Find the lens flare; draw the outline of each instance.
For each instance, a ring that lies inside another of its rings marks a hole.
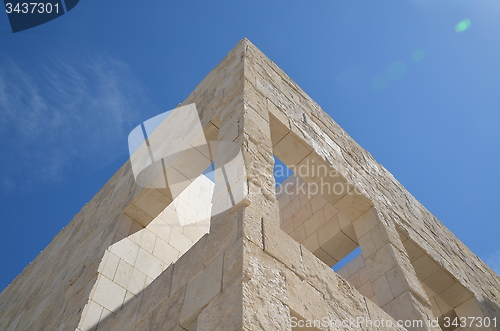
[[[457,24],[455,28],[455,31],[459,33],[466,31],[471,25],[471,21],[468,19],[464,19]]]
[[[406,67],[404,63],[397,61],[389,64],[386,70],[386,75],[387,79],[392,80],[398,80],[402,78],[403,78],[406,73]]]
[[[413,52],[411,57],[413,62],[418,62],[422,61],[425,57],[426,55],[424,51],[420,49],[418,49]]]
[[[387,84],[387,81],[384,75],[378,75],[374,77],[373,77],[370,83],[371,88],[376,91],[379,91],[385,88]]]

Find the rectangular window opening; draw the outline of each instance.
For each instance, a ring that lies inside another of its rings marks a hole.
[[[280,160],[275,156],[274,157],[274,175],[276,183],[276,187],[280,185],[288,178],[293,174],[293,171],[288,167]]]
[[[337,272],[350,262],[360,255],[362,254],[361,249],[359,246],[352,251],[352,252],[347,255],[342,259],[332,266],[332,269]]]

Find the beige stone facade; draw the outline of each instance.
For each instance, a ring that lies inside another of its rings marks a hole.
[[[235,177],[245,198],[230,209],[210,217],[217,185],[203,175],[192,181],[177,195],[167,190],[139,187],[135,181],[129,160],[23,272],[0,295],[0,330],[339,330],[398,330],[397,321],[424,321],[406,328],[412,330],[500,330],[500,278],[460,241],[342,129],[280,69],[245,38],[240,42],[185,100],[183,105],[196,103],[206,137],[231,142],[243,157],[243,178]],[[274,156],[297,172],[280,185],[283,190],[277,193],[273,172]],[[363,252],[336,273],[330,268],[358,247]],[[469,318],[468,326],[446,326],[446,320]],[[310,327],[296,327],[297,322],[323,322]],[[355,326],[334,324],[363,320],[367,322]],[[225,163],[224,154],[209,162]],[[471,326],[472,317],[484,323]]]

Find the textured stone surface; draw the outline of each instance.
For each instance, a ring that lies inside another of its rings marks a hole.
[[[180,226],[194,211],[206,212],[210,202],[210,185],[194,184],[177,197],[166,190],[144,189],[135,184],[129,161],[125,163],[96,195],[54,239],[51,243],[0,295],[0,330],[235,330],[292,330],[290,318],[344,320],[351,318],[383,319],[394,321],[391,317],[420,318],[446,316],[500,316],[500,279],[409,193],[280,69],[247,40],[243,40],[211,71],[182,104],[196,103],[206,136],[235,143],[214,161],[217,166],[241,150],[245,165],[233,180],[239,184],[237,194],[247,193],[245,199],[230,210],[214,217],[207,221],[187,227]],[[330,175],[302,174],[302,181],[310,185],[326,182],[330,186],[344,187],[342,191],[314,194],[298,193],[275,195],[274,154],[289,166],[328,167]],[[330,267],[359,245],[363,253],[337,274]],[[398,329],[361,326],[367,330]],[[207,150],[199,150],[206,158],[211,157]]]

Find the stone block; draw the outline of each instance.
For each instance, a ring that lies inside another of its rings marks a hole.
[[[134,204],[132,203],[125,208],[124,213],[127,217],[131,217],[130,218],[144,226],[147,226],[154,218],[154,217],[145,212],[145,211]]]
[[[131,234],[128,238],[137,244],[142,248],[151,253],[153,252],[156,236],[149,230],[141,226],[141,228],[136,232]],[[137,224],[139,223],[134,223]]]
[[[297,211],[298,212],[301,208],[300,201],[298,197],[294,199],[288,204],[283,208],[283,219],[286,221],[290,219],[293,219],[293,217]]]
[[[368,268],[365,266],[358,271],[360,276],[361,283],[364,284],[368,282],[371,282],[371,276],[369,272],[368,273]]]
[[[124,260],[130,264],[134,265],[139,251],[139,246],[128,238],[125,238],[117,242],[110,246],[109,250],[120,258]]]
[[[242,220],[242,212],[238,210],[235,210],[224,215],[223,220],[214,226],[213,224],[209,234],[206,240],[206,252],[204,265],[208,265],[214,259],[224,252],[226,248],[237,240],[241,236],[239,224]]]
[[[329,204],[334,205],[342,199],[351,189],[351,187],[342,176],[338,175],[338,172],[334,172],[335,175],[331,175],[323,178],[318,182],[316,184],[318,185],[320,194],[327,200]]]
[[[176,170],[186,178],[192,179],[196,178],[212,163],[209,158],[208,158],[195,148],[189,145],[189,148],[181,152],[177,158],[169,165]],[[167,206],[165,204],[162,210]],[[176,196],[174,193],[174,197]]]
[[[290,235],[294,230],[295,230],[293,221],[294,220],[290,219],[286,221],[281,223],[281,229],[286,233]]]
[[[136,221],[133,221],[130,227],[128,235],[128,238],[138,244],[139,239],[140,235],[141,234],[137,233],[146,227]]]
[[[136,262],[133,266],[138,269],[142,272],[148,276],[153,279],[157,277],[164,269],[164,263],[159,259],[144,249],[140,248],[138,254]]]
[[[387,304],[383,306],[383,309],[396,320],[422,320],[424,324],[428,319],[427,313],[431,314],[431,311],[420,311],[418,305],[418,301],[409,293],[411,292],[406,291],[401,295],[396,298]],[[408,330],[440,330],[432,327],[427,327],[425,323],[422,327],[409,327]]]
[[[186,326],[193,322],[202,309],[222,290],[223,255],[221,254],[208,265],[196,276],[187,283],[184,303],[182,308],[180,321],[181,326]]]
[[[79,328],[82,330],[87,330],[91,331],[96,330],[97,325],[100,319],[101,315],[103,311],[103,307],[95,302],[91,300],[87,303],[86,309],[84,315],[82,315],[82,320],[80,321]]]
[[[243,275],[243,240],[239,240],[227,247],[224,252],[224,258],[223,281],[222,289],[224,290],[228,287],[232,285],[234,281]]]
[[[99,276],[97,282],[97,286],[92,299],[98,304],[109,310],[113,312],[117,311],[123,303],[125,297],[126,291],[125,289],[106,277],[104,276]]]
[[[286,303],[287,297],[287,292],[285,284],[285,280],[284,265],[282,264],[259,247],[247,240],[243,240],[243,274],[245,278],[244,281],[247,287],[249,288],[257,286],[271,296]]]
[[[262,228],[262,224],[263,214],[256,208],[252,208],[252,205],[245,208],[241,205],[241,210],[237,211],[241,214],[242,223],[240,220],[241,228],[237,231],[241,231],[241,235],[254,243],[260,247],[263,247],[263,241],[264,241]],[[270,217],[267,214],[266,217]],[[278,222],[278,219],[275,220]]]
[[[172,228],[181,229],[180,216],[177,212],[176,208],[176,204],[180,202],[182,199],[177,200],[176,198],[175,203],[170,205],[152,222],[148,226],[149,230],[150,229],[164,240],[169,240]],[[162,235],[160,226],[165,226],[163,225],[167,225],[168,232]]]
[[[182,234],[194,243],[195,242],[199,240],[205,233],[207,233],[197,226],[193,225],[187,225],[183,227],[183,231]]]
[[[368,298],[369,298],[375,295],[371,282],[366,282],[358,288],[357,289],[361,294]]]
[[[145,285],[146,280],[146,276],[143,272],[136,268],[133,268],[131,276],[129,280],[127,290],[136,295],[140,293],[139,292],[143,290]]]
[[[337,271],[337,274],[341,276],[342,277],[347,280],[351,275],[348,267],[346,266],[343,267]]]
[[[120,261],[119,257],[113,253],[107,250],[106,250],[105,254],[101,263],[99,266],[98,272],[99,272],[110,279],[113,279],[114,276],[117,268]]]
[[[187,251],[192,247],[193,243],[190,239],[185,236],[178,230],[174,228],[172,228],[169,242],[168,243],[182,254],[183,254]]]
[[[448,312],[454,308],[451,306],[438,295],[436,296],[434,296],[433,299],[435,302],[440,313],[434,317],[438,317],[444,315]]]
[[[213,299],[201,312],[198,317],[198,330],[210,331],[223,330],[233,331],[241,330],[243,323],[243,316],[242,283],[241,278],[233,282]]]
[[[367,257],[373,254],[377,250],[374,243],[370,233],[369,232],[359,239],[359,246],[361,247],[362,253],[364,257]]]
[[[341,229],[343,229],[352,224],[352,221],[346,216],[342,212],[338,212],[336,216],[337,216],[338,222]]]
[[[332,205],[333,204],[327,203],[322,208],[326,219],[330,219],[336,215],[338,214],[339,210]]]
[[[157,189],[144,189],[142,194],[134,201],[134,205],[141,209],[149,215],[150,215],[152,220],[159,214],[172,202],[172,198],[166,196]],[[147,225],[146,223],[141,225]]]
[[[317,250],[320,246],[318,242],[317,235],[317,234],[318,233],[314,232],[301,243],[305,248],[311,252],[313,252]]]
[[[359,246],[355,242],[342,232],[339,232],[337,235],[329,240],[320,247],[326,252],[336,260],[339,261],[341,260],[356,248]]]
[[[364,236],[366,234],[377,225],[378,225],[380,221],[379,221],[378,217],[375,212],[375,209],[371,208],[370,208],[356,219],[353,222],[357,237],[360,238]]]
[[[170,267],[163,272],[148,286],[141,292],[142,298],[144,302],[139,303],[137,313],[137,319],[141,319],[148,315],[152,311],[156,309],[160,305],[164,303],[167,305],[171,303],[166,303],[171,296],[171,289],[173,269],[174,268]]]
[[[166,266],[171,265],[169,264],[176,262],[180,255],[180,252],[166,242],[161,239],[157,238],[154,248],[153,253],[153,255],[160,259]]]
[[[387,272],[385,275],[389,283],[391,290],[392,293],[394,297],[397,297],[407,290],[409,290],[409,287],[404,275],[402,271],[400,266],[396,266]]]
[[[350,224],[342,229],[341,229],[343,233],[349,237],[352,241],[358,245],[359,244],[358,241],[357,236],[356,236],[354,228],[352,224]]]
[[[311,205],[308,203],[301,207],[295,212],[294,212],[292,217],[294,222],[294,227],[296,228],[301,225],[308,219],[312,216],[312,212]],[[298,202],[301,200],[299,199],[295,199],[294,202]]]
[[[328,311],[324,302],[324,298],[322,293],[312,286],[306,281],[301,279],[293,272],[287,268],[286,273],[286,286],[288,290],[288,307],[303,316],[307,316],[311,319],[320,319],[328,315]]]
[[[324,244],[333,237],[335,237],[340,231],[340,227],[337,220],[336,216],[334,216],[327,221],[323,225],[319,227],[317,233],[320,246]]]
[[[431,304],[431,308],[434,318],[441,316],[443,314],[440,311],[435,299],[436,298],[430,298],[429,300]]]
[[[312,212],[315,213],[319,210],[321,209],[328,203],[326,199],[320,194],[317,195],[311,198],[311,204]],[[333,215],[329,215],[327,216],[325,215],[326,218],[329,218]]]
[[[389,238],[386,232],[386,230],[382,224],[380,224],[371,229],[370,232],[371,236],[375,245],[375,247],[377,250],[384,246],[390,242]]]
[[[324,263],[328,266],[331,267],[337,263],[338,261],[336,260],[325,252],[323,249],[319,248],[317,250],[313,252],[314,255]]]
[[[304,225],[299,225],[290,235],[290,237],[297,241],[298,243],[302,243],[306,238],[306,234],[305,230]]]
[[[421,256],[421,257],[414,261],[412,261],[413,266],[417,274],[419,279],[425,280],[440,269],[440,266],[435,262],[427,255],[426,254]]]
[[[353,287],[357,289],[361,287],[362,284],[360,278],[359,273],[354,273],[347,279],[346,279]]]
[[[280,269],[270,267],[266,267],[262,264],[257,263],[253,265],[253,277],[249,280],[243,279],[243,323],[248,330],[290,330],[290,322],[289,309],[283,301],[287,299],[284,275]]]
[[[310,204],[310,196],[313,194],[309,192],[311,191],[308,191],[304,192],[299,192],[299,199],[301,208],[305,206],[306,204]],[[310,189],[310,186],[309,187]]]
[[[282,162],[288,166],[294,166],[298,164],[310,153],[312,149],[301,141],[300,138],[291,132],[283,137],[274,147],[274,153]]]
[[[295,174],[301,178],[304,181],[311,184],[318,183],[323,179],[328,177],[330,173],[330,169],[325,163],[322,158],[315,153],[312,152],[296,165],[296,170]],[[318,190],[313,193],[315,194],[321,193],[321,185],[318,185]]]
[[[303,266],[301,256],[302,254],[300,244],[286,234],[271,220],[264,219],[263,222],[264,244],[264,251],[276,259],[284,264],[289,268],[299,274],[299,275],[303,273]]]
[[[373,254],[365,258],[365,263],[369,273],[371,274],[372,279],[377,279],[396,266],[396,262],[392,250],[394,249],[391,244],[387,244]]]
[[[472,297],[472,293],[468,290],[460,283],[456,283],[441,293],[441,298],[451,306],[456,307],[463,303]]]
[[[365,265],[364,260],[362,255],[361,254],[352,259],[352,261],[347,264],[350,274],[352,274],[356,273],[362,269]]]
[[[305,232],[308,237],[313,233],[315,232],[326,222],[324,214],[322,210],[318,210],[317,212],[313,214],[310,218],[305,221],[304,224]]]
[[[386,320],[390,320],[392,318],[388,314],[379,308],[377,303],[373,301],[374,298],[376,302],[376,297],[372,297],[372,299],[364,301],[366,302],[366,304],[368,313],[371,321],[381,321],[382,319]],[[407,330],[403,327],[399,327],[395,326],[394,327],[388,328],[380,328],[380,330]],[[367,327],[368,330],[374,329],[376,328],[373,328]],[[396,325],[396,323],[393,324]]]
[[[120,260],[118,267],[114,276],[114,278],[111,278],[113,281],[122,287],[126,289],[128,288],[130,277],[131,279],[132,272],[134,267],[128,263],[124,260]]]
[[[283,137],[289,132],[290,126],[290,121],[286,113],[281,110],[272,102],[268,99],[267,101],[269,113],[271,131],[271,135],[275,134],[275,139],[273,139],[273,146],[275,146],[277,142],[281,141],[280,136]]]
[[[280,209],[281,210],[283,210],[284,207],[287,206],[288,203],[290,203],[290,195],[288,194],[284,191],[283,190],[279,196],[277,196]]]
[[[129,231],[133,221],[130,217],[122,213],[116,219],[117,224],[118,222],[117,228],[117,232],[121,233],[122,235],[127,236],[129,233]]]
[[[441,293],[456,283],[457,283],[455,279],[453,279],[444,269],[440,269],[430,276],[425,280],[425,283],[434,293],[439,294]]]
[[[141,318],[136,319],[137,321],[141,321],[136,327],[137,330],[165,330],[180,331],[185,330],[180,327],[180,322],[179,322],[182,306],[183,308],[184,291],[181,290],[174,293],[165,301],[155,307],[149,307],[153,309],[148,309],[149,313]],[[147,301],[143,303],[147,306]]]
[[[485,317],[485,315],[479,306],[475,298],[470,298],[468,300],[456,307],[455,306],[455,311],[458,317],[465,317],[467,318],[472,317]]]
[[[423,255],[424,253],[412,240],[408,239],[403,242],[403,244],[409,257],[410,261],[415,261]]]
[[[383,307],[388,303],[394,299],[389,283],[385,275],[382,275],[382,276],[374,280],[372,284],[377,300],[380,306]]]

